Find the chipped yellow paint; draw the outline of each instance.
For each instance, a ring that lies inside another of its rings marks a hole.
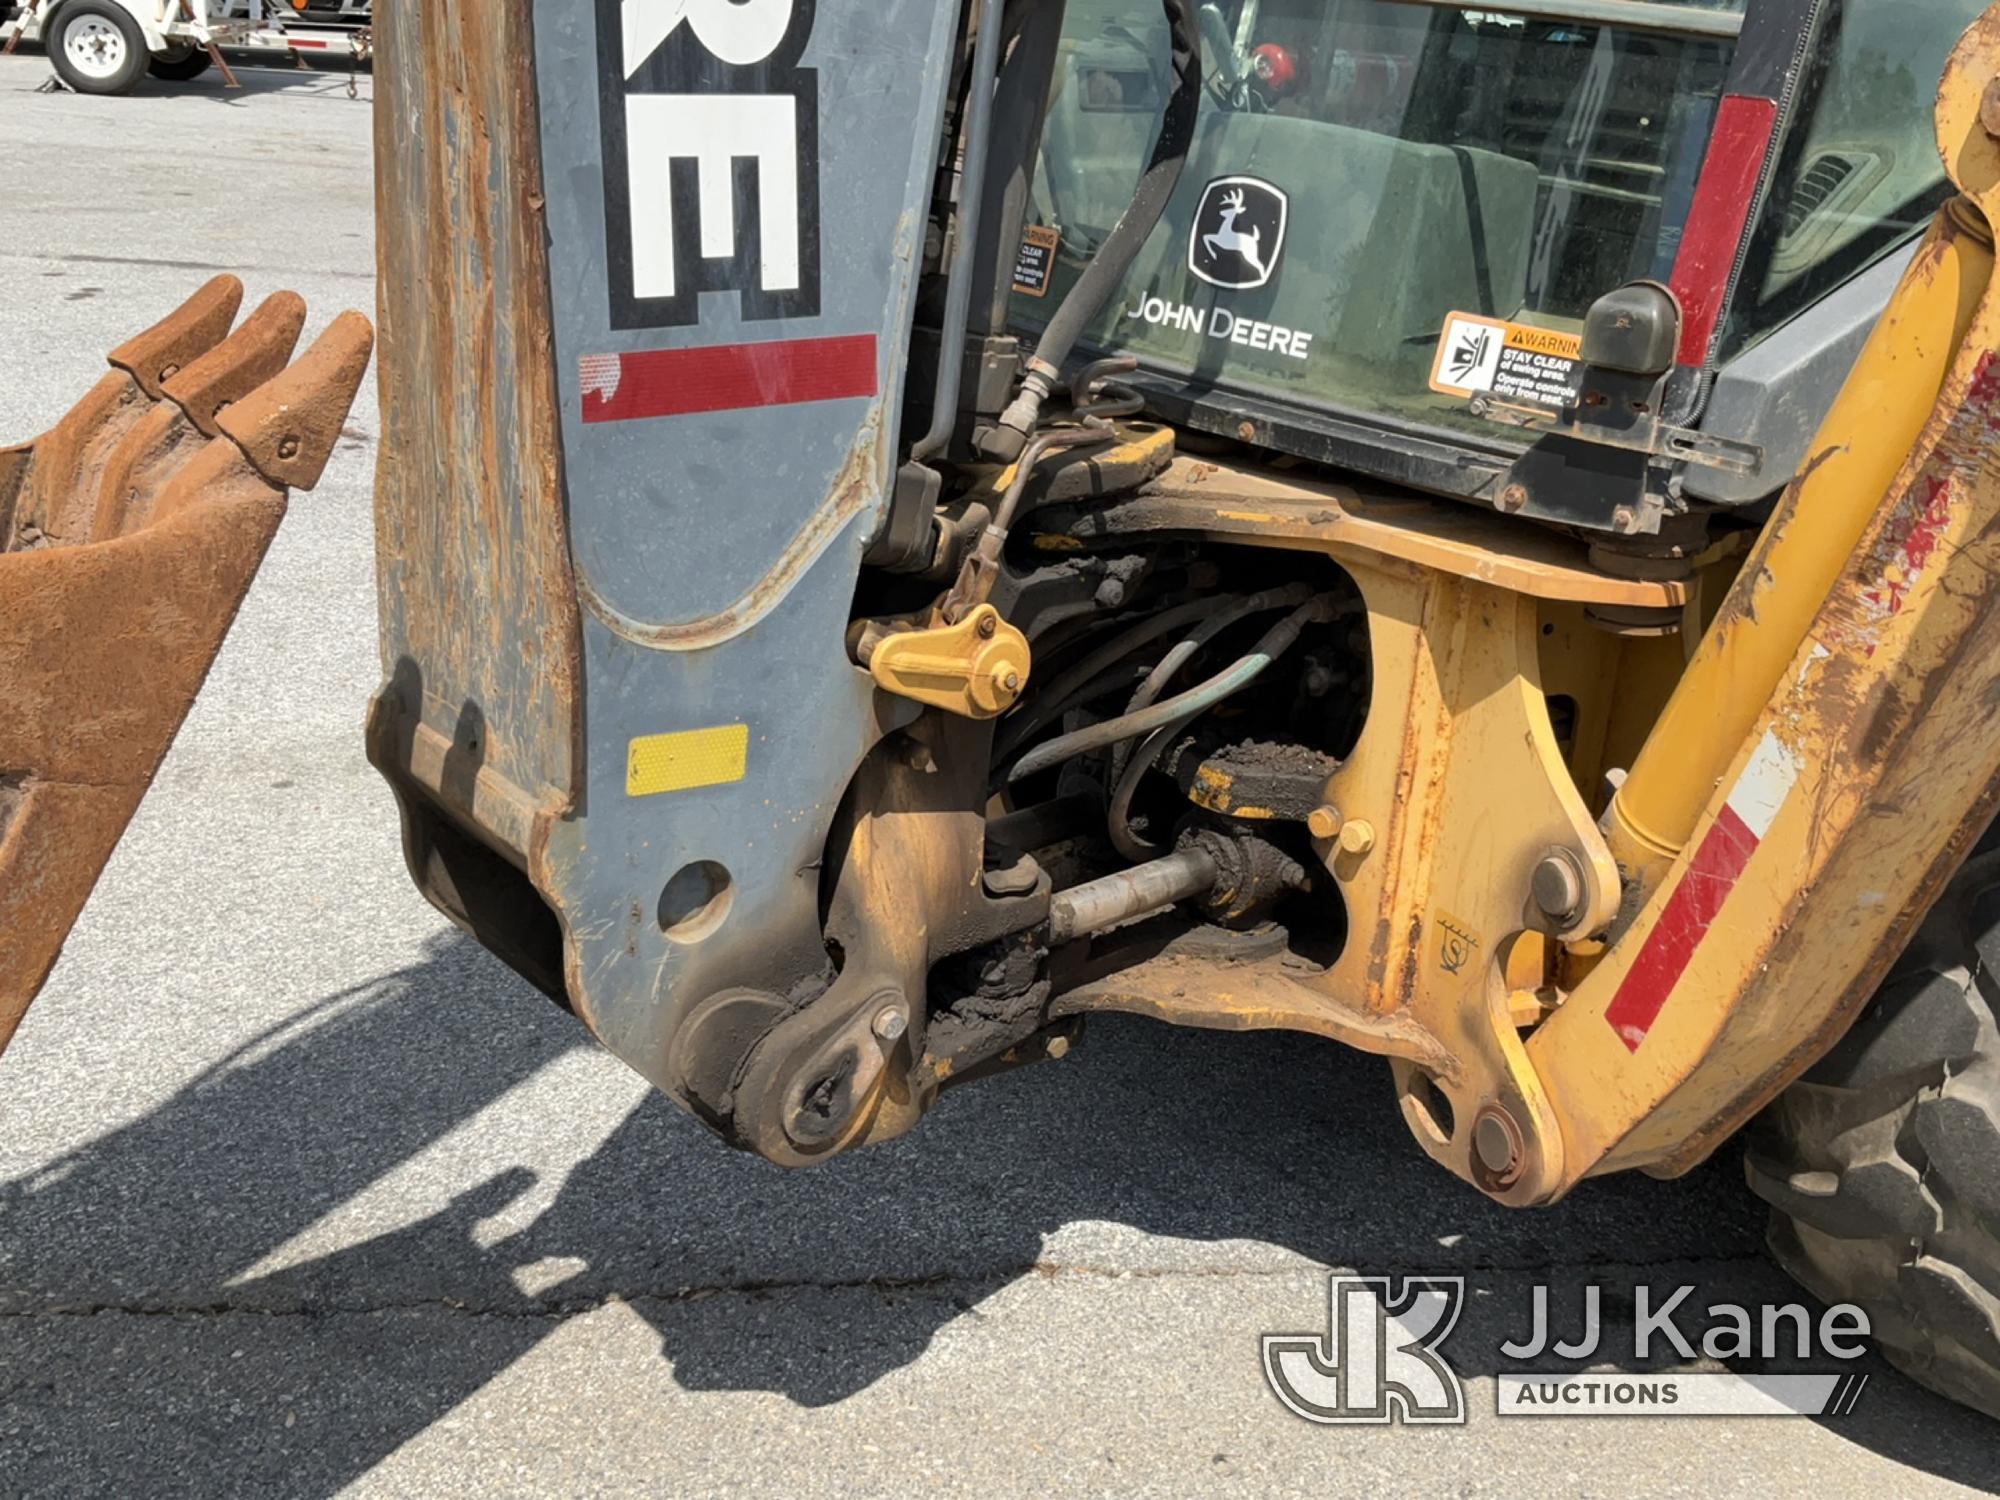
[[[1283,815],[1274,809],[1256,805],[1235,803],[1233,796],[1234,779],[1227,770],[1211,765],[1202,765],[1195,773],[1194,783],[1189,790],[1190,800],[1211,811],[1241,819],[1255,821],[1281,821]]]

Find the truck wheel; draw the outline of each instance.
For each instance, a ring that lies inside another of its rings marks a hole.
[[[48,34],[48,51],[53,67],[67,85],[81,94],[110,95],[130,93],[144,75],[149,61],[143,35],[131,15],[113,0],[71,0],[57,11]]]
[[[1768,1239],[1777,1261],[1819,1299],[1860,1305],[1889,1361],[1922,1385],[2000,1418],[2000,852],[1989,852],[1991,834],[1951,884],[1849,1034],[1751,1127],[1746,1165],[1750,1186],[1774,1209]]]
[[[213,59],[206,48],[188,44],[169,53],[153,55],[149,61],[149,69],[153,76],[167,81],[185,81],[195,78],[210,68]]]

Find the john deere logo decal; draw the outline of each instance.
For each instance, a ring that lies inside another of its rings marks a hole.
[[[813,29],[817,0],[598,0],[599,102],[612,328],[683,326],[699,322],[701,292],[737,291],[739,317],[747,321],[817,316],[820,306],[817,70],[799,64]]]
[[[1191,231],[1188,253],[1188,266],[1195,276],[1219,288],[1241,290],[1262,287],[1271,281],[1280,264],[1288,217],[1288,198],[1284,191],[1256,177],[1237,175],[1214,179],[1205,188]]]

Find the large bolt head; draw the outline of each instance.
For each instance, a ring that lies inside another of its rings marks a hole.
[[[892,1043],[900,1039],[907,1031],[907,1018],[898,1006],[886,1006],[877,1012],[872,1021],[872,1029],[875,1035],[884,1042]]]
[[[1557,851],[1547,856],[1537,865],[1532,878],[1532,894],[1537,907],[1550,918],[1565,923],[1576,917],[1584,902],[1586,893],[1582,869],[1575,856],[1567,851]]]
[[[1505,1111],[1497,1106],[1489,1106],[1481,1111],[1474,1124],[1472,1143],[1475,1157],[1496,1186],[1505,1187],[1518,1180],[1523,1168],[1524,1144],[1519,1127]]]

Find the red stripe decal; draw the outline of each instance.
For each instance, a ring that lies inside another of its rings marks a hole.
[[[1696,367],[1704,365],[1724,308],[1724,301],[1776,127],[1777,105],[1774,100],[1732,94],[1722,99],[1670,283],[1683,308],[1684,321],[1679,363]]]
[[[290,45],[296,49],[326,49],[330,44],[324,41],[295,38],[288,38]]]
[[[1758,837],[1727,804],[1721,810],[1614,997],[1605,1017],[1630,1051],[1636,1052],[1645,1040],[1693,956],[1694,950],[1711,926],[1759,843]]]
[[[583,421],[598,423],[875,396],[878,390],[877,341],[873,334],[588,356],[581,361]]]

